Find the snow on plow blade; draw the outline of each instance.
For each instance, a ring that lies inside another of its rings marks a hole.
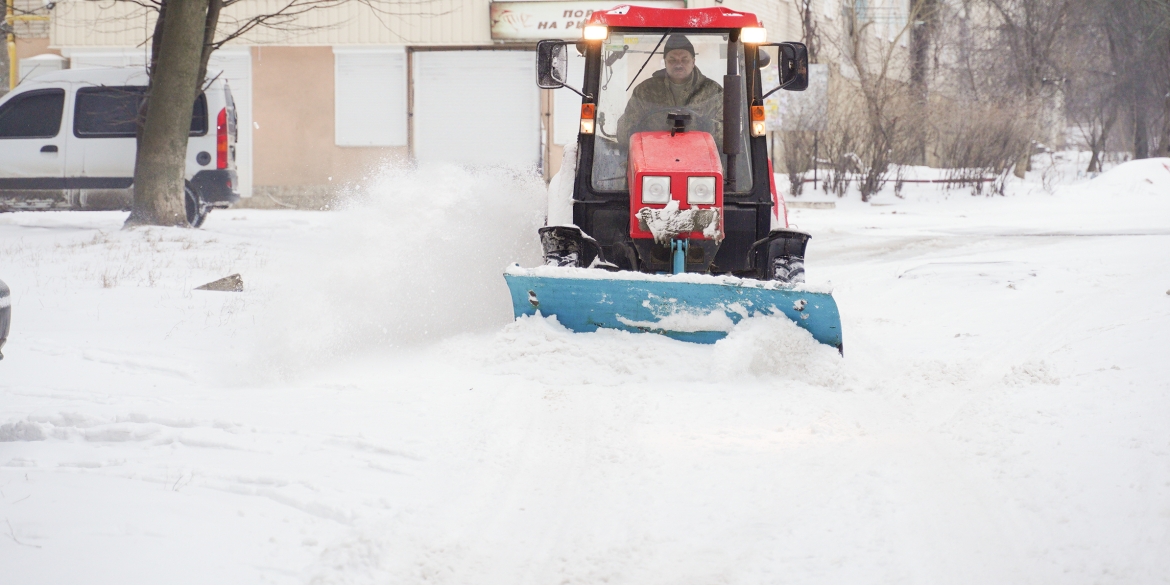
[[[836,304],[829,291],[803,285],[782,285],[778,283],[698,274],[654,275],[630,272],[607,272],[595,269],[566,268],[546,266],[528,269],[513,265],[504,274],[510,290],[515,316],[534,315],[555,316],[562,325],[575,332],[592,332],[600,328],[659,333],[678,340],[700,343],[713,343],[723,338],[741,319],[759,314],[783,314],[810,333],[817,341],[840,349],[842,345],[841,324]]]

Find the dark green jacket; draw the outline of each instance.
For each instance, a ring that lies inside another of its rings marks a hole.
[[[670,130],[671,125],[666,116],[670,107],[685,107],[697,112],[700,116],[688,124],[687,129],[709,131],[717,146],[722,150],[722,113],[723,89],[717,82],[705,77],[696,66],[689,82],[682,84],[673,84],[666,75],[666,69],[660,70],[636,86],[623,114],[618,120],[618,138],[623,148],[628,147],[631,135],[636,132]],[[661,110],[646,118],[649,113]]]

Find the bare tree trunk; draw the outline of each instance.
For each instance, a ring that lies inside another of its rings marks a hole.
[[[1148,121],[1145,109],[1135,100],[1133,115],[1134,129],[1134,136],[1133,155],[1134,159],[1142,159],[1149,158],[1149,144]]]
[[[1032,146],[1031,147],[1030,140],[1017,160],[1013,172],[1016,177],[1023,179],[1026,177],[1026,171],[1029,170]]]
[[[1163,157],[1170,157],[1170,92],[1168,92],[1164,98],[1163,115],[1163,128],[1159,143],[1158,156]]]
[[[151,41],[151,49],[150,60],[147,72],[149,76],[153,76],[155,71],[161,49],[163,34],[163,27],[165,23],[167,5],[169,0],[160,0],[158,13]]]
[[[163,29],[166,14],[167,0],[160,0],[156,21],[151,40],[151,49],[149,61],[147,65],[148,85],[148,96],[149,94],[149,80],[153,78],[160,52],[163,35]],[[149,104],[144,101],[141,105],[136,123],[136,153],[141,150],[141,146],[144,126]]]
[[[915,112],[924,122],[929,106],[929,91],[928,84],[929,58],[934,30],[938,17],[938,9],[936,0],[921,0],[916,4],[912,4],[911,16],[912,22],[910,34],[910,82],[916,98]],[[914,143],[913,152],[913,164],[926,164],[926,155],[927,143],[924,123],[913,124]]]
[[[1163,103],[1163,113],[1162,118],[1163,126],[1157,154],[1161,157],[1170,157],[1170,89],[1167,85],[1162,86],[1167,90],[1164,96]],[[1167,45],[1167,49],[1170,49],[1170,34],[1166,34]],[[1170,71],[1163,62],[1163,72]],[[1166,8],[1170,8],[1169,4]]]
[[[1033,93],[1030,88],[1026,88],[1025,95],[1025,100],[1023,106],[1026,110],[1027,126],[1027,138],[1023,144],[1023,148],[1016,161],[1013,173],[1017,178],[1026,179],[1026,172],[1031,169],[1031,157],[1033,150],[1033,138],[1036,134],[1035,128],[1034,105],[1035,98]]]
[[[204,32],[203,46],[197,78],[201,82],[206,78],[209,59],[214,49],[215,36],[218,25],[219,16],[222,9],[224,0],[209,0],[207,13],[205,21]]]
[[[811,63],[819,63],[818,59],[820,46],[820,40],[817,28],[817,21],[814,14],[813,0],[800,0],[797,4],[797,9],[801,18],[802,36],[802,42],[807,46],[809,61]]]
[[[147,103],[148,107],[135,166],[133,209],[125,226],[144,225],[187,226],[183,195],[186,152],[193,106],[199,84],[197,78],[204,42],[208,0],[167,0],[166,16]]]

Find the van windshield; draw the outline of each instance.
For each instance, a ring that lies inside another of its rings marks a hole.
[[[680,112],[691,115],[688,131],[709,132],[720,150],[725,168],[727,160],[723,152],[723,76],[727,69],[728,40],[725,32],[694,32],[667,34],[627,33],[614,30],[602,48],[602,63],[592,175],[592,187],[599,191],[624,191],[628,189],[626,171],[630,137],[637,132],[670,130],[669,112]],[[736,189],[744,192],[751,189],[750,156],[736,156]],[[746,109],[740,124],[744,142],[740,152],[747,153]],[[736,42],[736,56],[743,71],[743,54]]]

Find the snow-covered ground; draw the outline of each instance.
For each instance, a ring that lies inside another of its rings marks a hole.
[[[749,320],[713,347],[625,333],[570,334],[546,319],[513,321],[501,272],[511,261],[535,265],[544,198],[540,182],[503,172],[470,173],[450,168],[392,172],[364,199],[339,212],[217,210],[202,230],[120,229],[124,213],[17,213],[0,215],[0,277],[13,289],[13,323],[0,378],[0,583],[428,583],[449,584],[736,583],[1168,583],[1170,572],[1170,159],[1124,164],[1092,181],[1041,176],[1010,184],[1007,197],[980,197],[918,184],[863,205],[854,194],[831,209],[793,209],[791,221],[814,234],[807,263],[810,282],[832,281],[844,321],[845,359],[783,320]],[[237,272],[244,277],[244,293],[193,291],[197,285]]]

